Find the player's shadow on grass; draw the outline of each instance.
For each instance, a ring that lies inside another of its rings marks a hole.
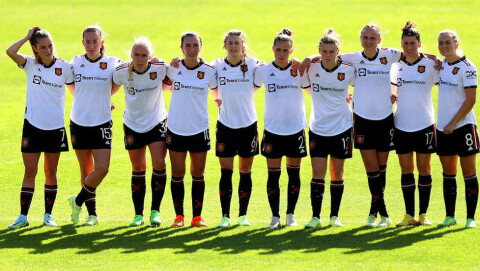
[[[70,225],[53,228],[29,227],[16,230],[0,230],[0,247],[5,249],[12,248],[18,248],[31,249],[31,253],[42,254],[64,249],[78,249],[80,254],[93,254],[111,249],[119,249],[126,253],[136,253],[154,249],[172,249],[177,253],[191,253],[201,249],[206,250],[211,250],[227,254],[236,254],[251,250],[255,250],[262,254],[272,254],[283,253],[287,251],[318,252],[325,251],[329,249],[344,249],[346,254],[360,253],[375,250],[390,250],[410,246],[417,243],[441,237],[445,235],[464,230],[458,226],[446,229],[434,227],[410,228],[397,228],[373,229],[362,227],[345,229],[341,228],[324,228],[317,230],[307,230],[300,228],[284,228],[273,230],[233,226],[225,229],[213,228],[198,229],[189,227],[181,228],[162,228],[140,227],[133,228],[125,226],[100,230],[96,227],[78,229]]]

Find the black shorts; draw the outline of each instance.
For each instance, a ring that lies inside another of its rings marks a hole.
[[[257,122],[247,127],[235,129],[230,128],[217,121],[216,130],[216,156],[224,158],[233,157],[238,154],[241,157],[246,158],[254,156],[259,153],[258,144],[258,139]]]
[[[186,151],[195,152],[204,152],[210,150],[210,142],[209,129],[194,135],[186,136],[178,135],[172,132],[167,128],[166,139],[166,143],[167,149],[171,151],[182,152],[188,152]]]
[[[395,133],[394,140],[397,154],[405,154],[413,151],[419,153],[428,154],[436,152],[436,148],[437,144],[435,124],[418,131],[412,132],[406,132],[395,128]]]
[[[477,126],[473,124],[468,124],[454,130],[452,134],[445,135],[443,132],[437,130],[437,154],[440,156],[458,155],[461,157],[463,157],[479,153],[479,139],[477,130]]]
[[[70,120],[71,143],[74,149],[111,149],[112,137],[112,127],[113,123],[111,120],[101,125],[91,127],[83,126],[77,124]]]
[[[166,142],[166,124],[167,118],[153,128],[145,133],[139,133],[131,129],[124,124],[123,126],[124,130],[124,142],[126,150],[133,150],[142,148],[152,143],[157,142]]]
[[[395,149],[393,138],[394,134],[394,120],[393,113],[386,118],[381,120],[371,120],[363,118],[353,113],[354,125],[354,147],[357,149],[363,149],[365,150],[374,149],[380,152],[387,152],[391,150]]]
[[[264,130],[262,142],[262,147],[261,154],[267,158],[273,159],[277,159],[285,156],[295,158],[299,158],[307,156],[305,132],[302,130],[292,135],[278,135]]]
[[[351,141],[353,129],[351,127],[345,131],[337,135],[333,136],[321,136],[309,130],[309,137],[310,157],[314,158],[315,157],[327,158],[329,155],[336,158],[341,159],[346,159],[352,157],[352,148]]]
[[[58,129],[50,130],[43,130],[31,125],[27,119],[24,119],[24,123],[22,133],[21,152],[28,153],[36,153],[41,152],[54,153],[65,152],[69,150],[67,138],[66,131],[64,127]]]

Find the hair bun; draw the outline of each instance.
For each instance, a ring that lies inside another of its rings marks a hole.
[[[410,29],[414,29],[416,25],[410,21],[407,21],[405,25],[402,29],[402,31],[408,30]]]
[[[283,28],[278,34],[278,35],[282,35],[280,34],[286,35],[291,37],[292,35],[292,30],[291,30],[288,28]]]

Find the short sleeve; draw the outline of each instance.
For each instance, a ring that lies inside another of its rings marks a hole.
[[[26,73],[32,65],[33,63],[34,65],[35,61],[34,57],[30,56],[24,56],[25,60],[25,64],[22,66],[18,65],[19,68],[24,70]]]
[[[397,79],[398,63],[397,65],[396,63],[392,65],[390,73],[390,78],[391,84],[397,86]]]
[[[309,88],[311,85],[311,81],[310,83],[309,77],[307,72],[304,72],[303,76],[300,77],[300,86],[303,88]]]
[[[352,70],[352,74],[349,82],[349,85],[354,86],[355,84],[356,73],[356,69],[355,68]]]
[[[74,83],[74,78],[73,67],[74,66],[69,63],[66,63],[67,69],[66,75],[65,78],[65,84],[70,85]]]
[[[343,54],[339,56],[341,60],[347,63],[352,64],[353,64],[355,55],[355,53],[345,53],[347,54]]]
[[[434,68],[433,69],[433,73],[432,77],[433,77],[432,79],[434,84],[437,85],[439,82],[439,71]]]
[[[218,87],[217,80],[218,75],[215,69],[212,69],[213,73],[210,79],[209,84],[209,88],[212,89],[216,89]]]
[[[463,74],[463,84],[464,88],[468,88],[477,87],[478,83],[478,79],[477,68],[473,65],[469,65],[471,66],[467,66]]]
[[[264,83],[264,79],[265,81],[263,74],[261,70],[261,68],[256,68],[254,74],[254,78],[253,82],[256,88],[257,87],[261,87]]]
[[[388,54],[389,58],[393,61],[391,62],[396,62],[400,61],[401,58],[403,53],[401,52],[403,51],[393,48],[387,48],[385,49]]]

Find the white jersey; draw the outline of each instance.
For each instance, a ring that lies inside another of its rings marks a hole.
[[[402,54],[400,50],[389,48],[378,49],[377,55],[372,58],[368,58],[363,52],[359,51],[347,54],[342,54],[340,57],[343,61],[352,64],[356,69],[356,75],[353,99],[353,112],[363,118],[371,120],[380,120],[385,118],[392,114],[392,110],[390,80],[390,73],[391,65],[399,61]]]
[[[306,114],[304,98],[301,88],[308,88],[310,85],[308,80],[308,76],[306,73],[301,77],[299,73],[291,69],[291,64],[282,69],[272,62],[266,65],[258,67],[255,72],[254,79],[255,86],[259,87],[265,83],[265,98],[264,121],[264,129],[272,133],[279,135],[292,135],[306,128]]]
[[[208,88],[213,89],[217,88],[217,75],[214,68],[201,60],[199,64],[193,68],[186,67],[183,60],[179,65],[179,69],[169,66],[167,70],[167,75],[173,83],[173,88],[169,110],[168,129],[174,133],[179,135],[186,136],[194,135],[206,130],[209,128],[208,104],[207,100],[208,96]]]
[[[395,127],[406,132],[412,132],[421,130],[430,126],[435,123],[435,116],[432,98],[432,85],[438,83],[438,71],[434,69],[435,61],[425,58],[422,54],[416,62],[411,64],[403,60],[393,65],[391,73],[391,80],[392,84],[397,86],[397,94],[398,98],[396,103],[395,122]]]
[[[73,84],[73,77],[72,66],[68,63],[55,57],[53,61],[49,67],[36,62],[35,58],[27,55],[25,65],[19,67],[24,70],[27,76],[27,84],[26,105],[24,117],[34,126],[43,130],[52,130],[64,127],[65,95],[65,84]]]
[[[255,69],[259,66],[259,61],[252,58],[247,58],[244,64],[241,62],[236,65],[232,65],[226,58],[219,58],[212,62],[212,63],[218,75],[218,81],[219,97],[222,101],[222,104],[220,108],[218,120],[226,126],[234,129],[247,127],[257,121],[257,117],[254,100],[254,92],[253,77]]]
[[[477,88],[477,69],[473,63],[464,56],[457,61],[453,63],[449,63],[444,59],[440,73],[438,103],[438,130],[443,131],[444,127],[452,120],[466,99],[465,88]],[[466,116],[456,124],[455,129],[468,124],[476,124],[476,119],[473,107],[472,110],[465,115]]]
[[[139,133],[144,133],[149,131],[157,125],[167,117],[167,113],[165,106],[162,88],[162,82],[166,74],[166,66],[163,59],[153,63],[149,63],[148,69],[141,74],[132,69],[132,77],[129,83],[129,62],[119,65],[113,75],[113,82],[117,85],[123,85],[125,93],[125,107],[123,119],[124,124],[131,129]]]
[[[75,80],[75,92],[70,117],[73,122],[79,125],[91,127],[99,125],[111,120],[111,99],[112,79],[115,68],[121,61],[119,58],[105,55],[103,55],[96,60],[89,60],[84,53],[83,55],[75,56],[71,61],[74,70]]]
[[[352,127],[352,110],[346,100],[349,95],[349,85],[354,85],[355,75],[355,68],[352,66],[339,61],[337,66],[331,70],[327,70],[320,61],[311,64],[308,74],[311,85],[311,90],[312,102],[310,118],[310,131],[322,136],[333,136],[341,133]]]

